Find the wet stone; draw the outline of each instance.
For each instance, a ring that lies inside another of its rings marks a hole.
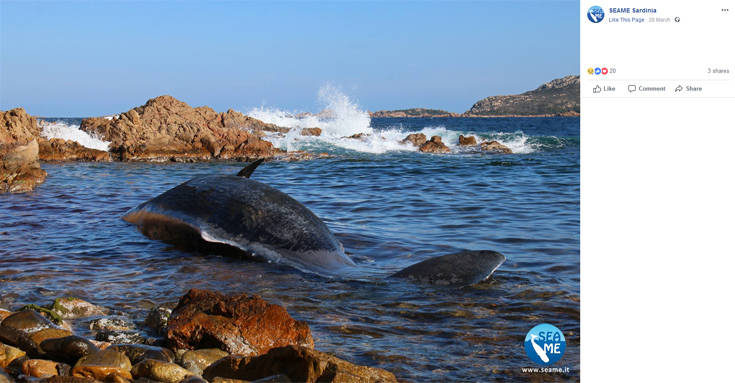
[[[135,327],[133,324],[122,318],[98,318],[90,321],[88,329],[98,331],[102,330],[121,331],[133,330]]]
[[[146,318],[144,324],[147,327],[153,330],[155,334],[160,335],[164,335],[166,331],[166,327],[170,316],[172,311],[171,309],[161,306],[151,309]]]
[[[146,338],[145,338],[135,331],[104,330],[100,330],[95,336],[95,340],[99,341],[108,342],[114,344],[141,344],[146,342]]]
[[[57,298],[54,302],[51,310],[64,319],[68,319],[83,318],[98,315],[105,315],[109,312],[106,308],[96,305],[78,298],[70,297],[66,297],[62,298]]]
[[[196,374],[201,375],[205,369],[218,360],[229,355],[228,353],[219,349],[200,349],[198,350],[191,350],[184,353],[181,357],[180,364],[184,367]]]
[[[74,364],[82,357],[99,351],[98,347],[88,340],[78,336],[67,336],[69,337],[50,339],[46,340],[41,343],[41,349],[51,358],[58,361]]]
[[[11,362],[18,358],[25,356],[27,353],[15,347],[1,343],[0,344],[0,368],[4,368],[8,366]]]
[[[40,345],[43,341],[51,339],[62,338],[67,337],[72,335],[71,331],[61,329],[51,328],[35,331],[34,333],[30,334],[30,337],[35,343]]]
[[[40,359],[28,359],[23,362],[21,370],[23,374],[29,376],[37,378],[43,378],[52,376],[59,375],[58,367],[59,363],[52,361]]]
[[[115,380],[119,377],[130,380],[133,380],[130,371],[132,367],[130,361],[124,353],[109,348],[80,358],[72,370],[73,376],[94,378],[100,380],[107,380],[105,379]]]
[[[167,362],[173,362],[175,359],[175,355],[172,350],[161,347],[137,344],[116,344],[109,347],[110,348],[123,353],[131,360],[131,363],[135,364],[143,360],[148,359],[157,360]]]
[[[31,333],[37,331],[48,328],[56,328],[56,326],[49,320],[37,312],[30,310],[26,310],[12,314],[5,318],[0,325],[2,327],[7,327],[22,331],[27,333]]]
[[[177,383],[193,373],[176,364],[152,359],[146,359],[134,365],[132,369],[132,373],[134,377],[142,377],[166,383]]]
[[[39,355],[41,352],[37,343],[36,343],[31,339],[30,335],[23,331],[10,327],[0,326],[0,342],[16,347],[33,356]]]

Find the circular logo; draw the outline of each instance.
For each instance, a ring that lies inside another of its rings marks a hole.
[[[598,23],[602,21],[604,18],[604,9],[599,6],[591,6],[587,12],[587,16],[590,21],[594,23]]]
[[[605,67],[601,69],[602,76],[603,75],[609,74],[608,73],[608,69]]]
[[[597,67],[596,69],[595,67],[595,75],[597,75],[601,74],[601,68]]]
[[[527,333],[524,343],[524,347],[527,355],[531,360],[540,365],[547,366],[554,364],[562,358],[566,348],[566,342],[563,333],[556,327],[550,324],[543,323],[534,327]]]

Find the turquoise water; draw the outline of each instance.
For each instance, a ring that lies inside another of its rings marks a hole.
[[[152,303],[174,302],[191,287],[254,293],[285,306],[291,315],[309,323],[319,349],[356,363],[386,368],[402,379],[421,381],[473,381],[578,380],[579,369],[579,118],[499,118],[495,119],[372,119],[372,128],[378,132],[438,131],[448,142],[462,132],[502,141],[521,153],[509,155],[486,154],[453,147],[453,154],[434,155],[405,151],[389,151],[378,154],[356,151],[329,142],[309,141],[304,146],[333,154],[332,158],[303,162],[265,163],[252,177],[292,195],[325,221],[366,275],[360,281],[328,279],[272,264],[181,251],[147,238],[119,218],[130,208],[194,176],[208,174],[235,174],[244,166],[238,163],[89,163],[43,164],[50,176],[34,193],[0,196],[0,307],[15,308],[27,303],[47,304],[54,297],[71,294],[112,308],[135,320],[141,320]],[[388,274],[426,258],[466,249],[492,249],[509,257],[487,283],[458,290],[384,279]],[[551,323],[563,331],[568,344],[564,357],[553,367],[570,367],[570,374],[531,375],[521,372],[521,367],[536,367],[525,354],[523,343],[527,331],[539,323]]]

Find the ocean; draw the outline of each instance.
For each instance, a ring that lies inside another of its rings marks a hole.
[[[230,162],[190,163],[44,163],[49,178],[32,193],[0,195],[0,308],[16,309],[27,303],[46,304],[61,296],[74,296],[108,307],[133,320],[141,322],[152,305],[175,303],[189,288],[205,288],[228,293],[251,292],[284,306],[294,318],[308,322],[318,349],[359,364],[385,368],[401,379],[416,381],[478,381],[579,380],[580,255],[580,147],[579,118],[493,118],[371,119],[345,112],[324,127],[322,137],[272,136],[268,138],[284,149],[330,153],[330,158],[298,162],[268,162],[258,168],[252,178],[288,193],[326,222],[365,275],[354,280],[321,277],[276,264],[177,250],[164,243],[148,239],[120,218],[126,211],[192,177],[207,174],[236,174],[245,164]],[[490,249],[503,253],[508,259],[487,282],[462,289],[423,285],[387,278],[392,272],[427,258],[464,250]],[[569,367],[571,372],[534,375],[520,369],[536,366],[524,352],[524,338],[531,327],[546,322],[562,330],[567,342],[565,354],[553,367]],[[398,141],[412,131],[441,136],[453,153],[440,155],[420,153]],[[491,154],[456,146],[459,134],[472,134],[482,140],[497,140],[514,150],[514,155]],[[295,119],[273,110],[257,109],[249,114],[285,126],[314,125],[308,118]],[[49,119],[57,122],[54,135],[83,134],[76,138],[103,148],[107,144],[74,129],[79,119]],[[365,140],[342,138],[357,133],[370,133]]]

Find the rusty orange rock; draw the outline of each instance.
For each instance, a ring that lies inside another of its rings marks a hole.
[[[192,289],[181,299],[169,318],[167,334],[167,342],[172,348],[185,349],[216,347],[229,353],[245,355],[261,355],[273,348],[289,345],[297,345],[313,348],[314,342],[307,324],[292,318],[282,306],[269,303],[257,296],[245,294],[226,296],[218,293],[205,290]]]

